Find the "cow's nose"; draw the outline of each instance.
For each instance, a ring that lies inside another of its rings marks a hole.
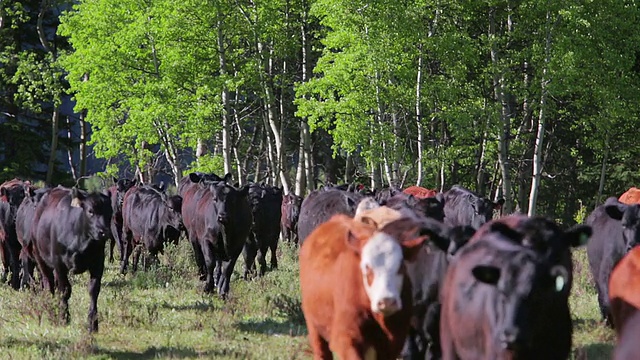
[[[514,327],[509,327],[511,328],[506,328],[502,333],[500,337],[500,338],[503,348],[508,349],[513,349],[516,343],[518,336],[519,331],[518,329]]]
[[[383,313],[388,314],[393,313],[399,310],[399,305],[396,299],[392,297],[386,297],[388,298],[383,298],[378,301],[377,306],[379,311]]]

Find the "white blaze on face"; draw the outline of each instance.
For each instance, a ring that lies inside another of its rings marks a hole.
[[[396,240],[387,234],[378,232],[362,247],[360,267],[362,272],[365,289],[370,301],[372,311],[386,315],[394,313],[402,308],[401,293],[403,282],[403,277],[400,273],[400,269],[403,259],[402,249]]]

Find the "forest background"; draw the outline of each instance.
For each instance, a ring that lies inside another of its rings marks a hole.
[[[0,1],[0,181],[17,176],[71,185],[84,175],[135,176],[147,182],[163,175],[176,182],[188,171],[232,172],[236,182],[265,181],[303,195],[323,182],[360,182],[370,187],[419,185],[442,190],[458,183],[487,196],[506,198],[505,210],[545,214],[569,224],[610,195],[617,196],[639,182],[640,72],[640,8],[634,0],[507,1],[392,0],[369,1],[349,0],[81,0]]]

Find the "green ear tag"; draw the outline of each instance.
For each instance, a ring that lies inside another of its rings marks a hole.
[[[563,290],[565,283],[564,277],[560,275],[555,277],[555,288],[557,292],[559,292]]]
[[[580,236],[580,241],[579,239],[580,245],[581,246],[582,246],[588,243],[589,237],[587,234],[582,233]]]

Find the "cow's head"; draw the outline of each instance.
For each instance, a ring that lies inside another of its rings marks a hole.
[[[404,259],[413,259],[426,237],[418,234],[419,226],[412,218],[401,218],[388,224],[368,238],[360,237],[352,231],[347,238],[349,247],[360,256],[360,267],[365,291],[369,299],[372,312],[388,316],[402,309],[403,305],[401,296],[406,274]],[[364,223],[373,223],[376,221],[363,219]]]
[[[303,199],[303,198],[293,193],[290,193],[282,197],[282,212],[283,216],[285,216],[293,223],[297,222],[300,213],[300,209]]]
[[[494,202],[486,198],[478,196],[474,194],[468,194],[467,197],[473,211],[471,224],[474,228],[478,229],[484,224],[492,220],[493,218],[493,210],[500,210],[505,201],[504,199],[501,199],[496,202]]]
[[[118,179],[113,177],[115,188],[115,194],[109,193],[111,197],[115,195],[116,199],[116,203],[117,209],[114,210],[122,210],[122,205],[125,193],[132,187],[137,186],[138,182],[137,179],[130,179],[124,178]]]
[[[25,197],[25,193],[24,186],[31,186],[30,181],[13,180],[8,183],[4,184],[0,189],[0,201],[8,202],[14,209],[18,207]]]
[[[496,322],[493,335],[496,342],[504,349],[515,350],[528,348],[532,342],[531,335],[531,323],[545,311],[544,307],[554,302],[554,298],[562,296],[569,281],[569,270],[565,266],[551,263],[532,250],[524,250],[513,254],[508,254],[503,260],[500,266],[493,265],[476,265],[472,270],[472,274],[477,281],[495,288],[497,292],[497,298],[493,308],[493,315]]]
[[[71,201],[70,203],[72,207],[82,209],[84,215],[88,225],[89,234],[90,238],[101,241],[104,241],[112,236],[110,228],[110,224],[113,212],[110,200],[110,193],[105,194],[98,192],[87,193],[74,187],[71,190]]]
[[[167,224],[180,231],[184,231],[185,229],[181,213],[182,205],[182,197],[178,195],[171,196],[163,196],[163,201],[167,209]]]
[[[231,221],[230,217],[234,214],[236,209],[240,206],[242,202],[248,202],[249,185],[245,185],[241,189],[237,189],[223,182],[218,182],[210,186],[211,191],[214,193],[215,205],[218,223],[225,224]]]
[[[612,218],[621,222],[623,236],[625,244],[624,252],[627,252],[640,243],[640,205],[638,204],[628,205],[620,202],[614,197],[609,197],[604,204],[605,208],[605,212]]]

